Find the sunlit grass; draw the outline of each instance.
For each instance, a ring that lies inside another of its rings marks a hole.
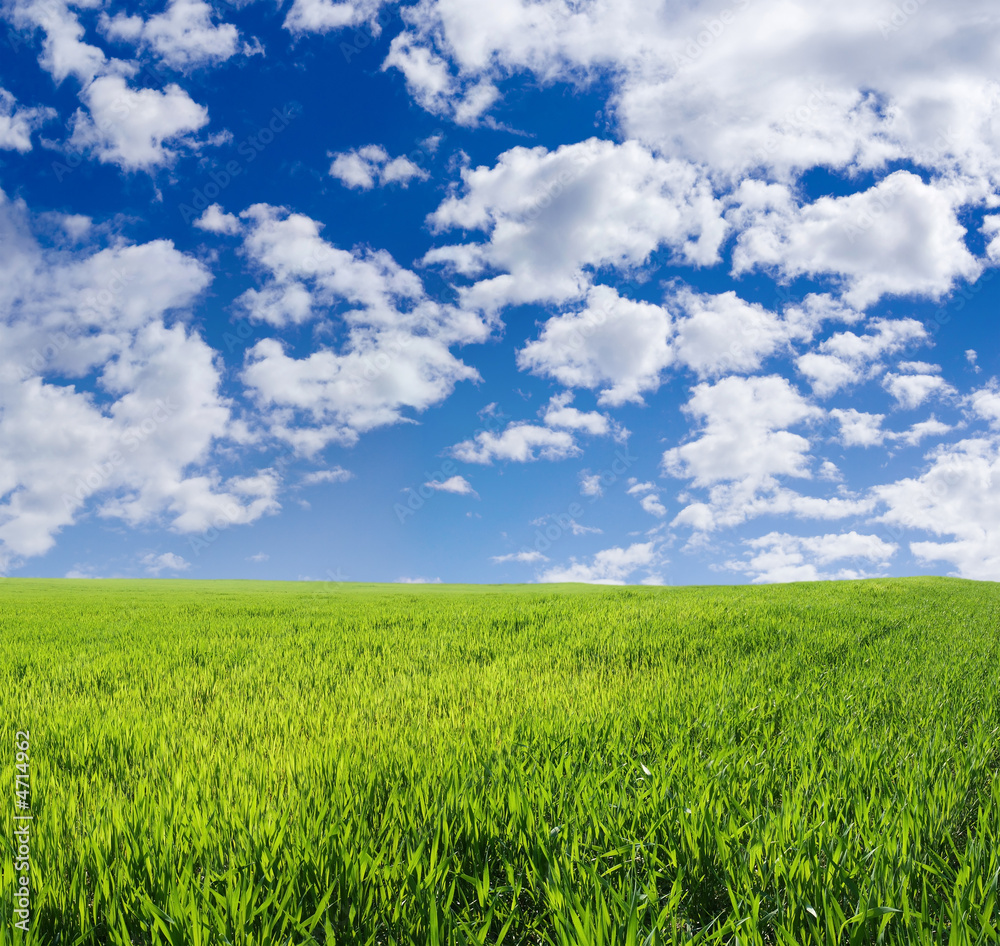
[[[410,587],[260,583],[5,581],[0,585],[0,707],[8,735],[0,769],[13,815],[14,730],[31,729],[33,929],[26,939],[11,929],[13,877],[10,820],[3,838],[0,941],[45,944],[354,944],[927,943],[994,943],[1000,934],[1000,586],[943,579],[913,579],[753,588]]]

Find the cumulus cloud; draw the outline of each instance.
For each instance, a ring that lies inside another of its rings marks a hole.
[[[168,84],[162,90],[130,87],[121,75],[106,75],[94,79],[80,94],[88,110],[77,110],[72,123],[71,146],[83,151],[92,151],[100,162],[114,164],[125,170],[148,170],[171,163],[182,149],[194,149],[200,144],[192,135],[208,123],[208,110],[194,101],[175,83]]]
[[[208,206],[199,218],[194,221],[193,225],[205,231],[219,234],[234,235],[240,233],[242,228],[239,218],[233,214],[224,212],[219,204],[216,203]]]
[[[341,181],[346,187],[369,190],[376,186],[383,186],[396,183],[406,187],[411,180],[428,180],[429,174],[405,156],[391,158],[386,150],[378,145],[369,145],[352,151],[334,154],[329,171],[330,176]]]
[[[387,64],[402,70],[416,99],[431,111],[448,112],[457,92],[500,83],[513,73],[530,73],[542,82],[609,76],[613,86],[611,103],[621,136],[637,139],[662,154],[712,168],[720,180],[736,180],[761,169],[780,181],[818,164],[836,169],[879,169],[891,161],[905,161],[943,171],[995,177],[998,152],[992,120],[997,106],[989,49],[999,29],[988,0],[958,0],[945,10],[924,8],[900,29],[892,22],[893,10],[854,0],[833,7],[790,5],[781,0],[739,0],[721,9],[705,0],[669,6],[632,0],[595,0],[570,6],[558,0],[512,0],[485,8],[473,2],[422,0],[406,12],[407,30],[395,39]]]
[[[566,565],[549,568],[538,576],[537,580],[544,583],[571,582],[617,585],[625,584],[640,569],[647,570],[646,578],[659,578],[651,571],[661,564],[655,542],[631,544],[628,548],[614,547],[599,552],[587,561],[578,561],[574,558]]]
[[[775,532],[743,542],[750,551],[746,560],[731,560],[724,566],[730,570],[751,575],[755,583],[771,583],[872,577],[871,566],[886,569],[898,550],[898,546],[875,535],[866,535],[853,532],[807,537]],[[852,561],[869,569],[841,567],[831,571],[828,566],[845,561]]]
[[[450,493],[457,495],[470,495],[478,498],[478,495],[470,483],[462,475],[455,475],[447,479],[439,481],[433,480],[427,482],[423,485],[435,491]]]
[[[743,478],[761,481],[777,475],[809,477],[807,454],[810,444],[808,439],[785,428],[822,416],[820,410],[809,403],[781,376],[751,378],[729,377],[714,384],[702,383],[694,388],[684,412],[703,424],[689,443],[665,451],[663,462],[665,472],[676,477],[692,479],[696,486],[709,486],[720,481]]]
[[[876,376],[884,369],[883,357],[899,352],[909,346],[927,341],[927,331],[921,323],[914,319],[873,319],[869,324],[870,331],[862,336],[850,331],[835,334],[820,344],[817,349],[801,355],[796,362],[797,368],[810,382],[814,393],[821,397],[829,396],[842,388]]]
[[[584,412],[570,406],[572,394],[567,392],[553,397],[541,412],[543,424],[521,421],[509,423],[501,432],[490,430],[481,431],[473,438],[451,447],[451,454],[463,462],[490,464],[496,460],[516,462],[532,462],[539,459],[558,460],[581,454],[581,448],[577,445],[575,433],[602,436],[613,434],[620,439],[627,433],[606,416],[596,412]]]
[[[987,385],[970,393],[964,400],[964,404],[973,416],[982,420],[986,420],[993,428],[1000,428],[1000,388],[995,379]]]
[[[605,268],[626,271],[642,265],[659,246],[669,247],[678,261],[699,265],[715,263],[726,228],[719,205],[706,181],[691,167],[655,157],[633,141],[619,144],[594,138],[549,152],[544,148],[514,148],[500,156],[495,166],[463,170],[464,193],[446,199],[428,219],[437,232],[455,228],[487,231],[487,241],[438,247],[425,254],[425,263],[443,263],[459,274],[476,277],[488,269],[501,272],[462,290],[466,305],[492,310],[506,304],[532,302],[562,302],[584,297],[590,287],[593,271]]]
[[[883,380],[883,386],[892,396],[900,407],[907,409],[915,409],[933,396],[942,396],[956,393],[955,389],[937,374],[918,373],[909,374],[888,373]]]
[[[528,342],[518,353],[518,366],[525,370],[554,379],[569,387],[599,389],[599,403],[615,406],[630,402],[641,403],[665,381],[667,369],[688,369],[701,378],[758,370],[766,358],[789,350],[793,342],[809,342],[819,327],[829,319],[854,321],[859,315],[811,295],[802,305],[790,306],[780,315],[756,303],[748,303],[732,291],[716,294],[698,293],[684,286],[669,292],[662,306],[623,298],[612,287],[596,286],[589,290],[584,308],[574,308],[545,322],[538,338]]]
[[[933,417],[914,424],[906,431],[891,431],[882,427],[886,415],[864,412],[851,408],[831,410],[830,416],[839,423],[840,442],[846,446],[868,447],[881,445],[887,442],[901,442],[909,446],[915,446],[928,437],[940,436],[953,429],[951,425],[942,422]]]
[[[599,286],[589,290],[584,308],[551,318],[544,325],[538,339],[527,343],[518,353],[518,365],[524,370],[552,378],[569,387],[600,388],[600,403],[615,406],[628,402],[642,403],[644,392],[654,392],[660,386],[663,372],[672,362],[674,355],[668,342],[672,332],[671,320],[666,310],[660,306],[624,299],[611,287]]]
[[[104,52],[99,48],[83,41],[85,30],[77,15],[64,0],[14,0],[9,9],[11,18],[15,26],[28,30],[41,29],[44,35],[39,63],[53,78],[58,85],[71,74],[84,85],[109,67],[118,68],[118,64],[110,64]]]
[[[683,411],[698,423],[687,443],[668,449],[663,455],[663,470],[668,476],[689,479],[692,487],[709,489],[706,499],[698,499],[687,491],[680,496],[686,504],[672,522],[705,533],[764,515],[792,515],[800,518],[837,519],[871,510],[873,499],[855,495],[840,487],[836,496],[809,496],[797,492],[780,483],[784,476],[806,481],[814,479],[810,437],[791,431],[790,427],[810,424],[823,418],[823,412],[803,397],[785,378],[776,375],[752,378],[730,377],[713,384],[698,384]]]
[[[190,563],[182,557],[170,552],[157,555],[151,552],[144,554],[140,560],[148,574],[158,577],[160,573],[166,570],[176,572],[185,571],[190,568]]]
[[[387,0],[313,0],[294,0],[284,22],[284,28],[295,34],[314,33],[324,33],[350,27],[356,27],[366,23],[370,25],[375,36],[379,36],[380,28],[378,13]]]
[[[927,563],[944,562],[951,564],[957,575],[967,578],[994,581],[1000,580],[1000,494],[995,487],[1000,477],[1000,445],[995,438],[978,437],[940,446],[929,455],[927,468],[920,474],[875,488],[874,493],[885,508],[878,520],[899,530],[900,536],[905,531],[923,531],[939,537],[948,537],[948,541],[910,541],[910,550],[920,560]]]
[[[558,460],[577,455],[581,452],[570,432],[524,422],[515,422],[508,425],[502,432],[482,431],[474,439],[463,441],[451,448],[452,455],[465,463],[490,464],[496,460],[519,462],[531,462],[539,459]]]
[[[661,501],[656,485],[650,482],[638,482],[636,478],[630,478],[629,486],[626,491],[628,495],[636,496],[642,509],[650,514],[660,518],[664,517],[668,511]]]
[[[152,52],[171,68],[182,70],[217,64],[228,60],[240,50],[238,29],[230,23],[215,23],[213,7],[204,0],[169,0],[165,11],[143,20],[141,16],[118,13],[112,18],[102,14],[101,29],[110,39],[128,42]]]
[[[865,308],[885,295],[942,297],[960,279],[975,279],[983,269],[965,246],[966,231],[957,220],[956,205],[965,196],[922,181],[915,173],[898,171],[863,193],[834,198],[825,197],[805,206],[798,206],[788,188],[745,186],[740,214],[743,226],[733,256],[733,273],[743,273],[758,267],[769,268],[783,278],[830,275],[844,288],[844,298],[852,305]]]
[[[14,24],[29,29],[40,28],[44,35],[40,63],[58,83],[72,74],[82,85],[80,97],[86,108],[77,110],[70,123],[73,131],[68,144],[74,149],[91,152],[102,162],[115,164],[124,170],[149,170],[173,162],[180,149],[195,149],[200,143],[193,135],[208,123],[207,108],[198,104],[176,83],[167,84],[162,90],[130,87],[126,79],[136,71],[135,65],[106,57],[102,49],[82,41],[85,31],[76,13],[62,0],[15,0],[10,11]],[[197,45],[198,30],[178,10],[210,9],[200,0],[175,0],[170,12],[162,15],[170,25],[151,34],[159,43],[168,43],[168,34],[175,39],[177,51],[186,43]],[[138,28],[142,37],[146,28],[137,17],[125,20]],[[111,20],[104,23],[111,30]]]

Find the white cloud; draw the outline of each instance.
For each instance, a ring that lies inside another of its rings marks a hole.
[[[252,555],[247,558],[247,561],[259,564],[266,562],[271,558],[267,553],[259,552]]]
[[[927,420],[915,423],[906,431],[898,432],[887,430],[881,425],[886,415],[861,412],[853,408],[831,410],[830,415],[840,424],[840,441],[843,445],[867,447],[881,445],[887,442],[900,442],[914,447],[927,437],[939,436],[950,431],[952,427],[932,417]]]
[[[886,415],[862,412],[850,407],[850,409],[835,409],[830,412],[831,416],[837,420],[840,426],[840,434],[841,442],[846,446],[859,446],[866,447],[880,445],[885,442],[886,432],[881,425]]]
[[[485,79],[474,82],[462,82],[452,75],[443,59],[426,48],[413,43],[409,35],[404,32],[393,39],[382,69],[396,68],[404,75],[409,93],[422,107],[435,114],[448,115],[457,125],[468,126],[477,125],[485,112],[493,105],[499,94],[494,84]]]
[[[544,412],[543,419],[546,426],[557,429],[578,430],[594,436],[603,436],[613,431],[615,427],[607,416],[596,412],[585,412],[570,406],[574,396],[570,391],[552,397]]]
[[[809,440],[784,428],[820,417],[821,412],[802,397],[783,377],[773,376],[750,378],[730,377],[713,384],[703,383],[696,386],[684,411],[702,423],[701,428],[689,443],[665,451],[663,463],[665,472],[676,477],[691,478],[696,486],[707,486],[724,480],[747,479],[756,483],[778,475],[809,477],[807,455]]]
[[[354,474],[350,471],[338,466],[329,469],[314,471],[307,474],[302,478],[302,484],[306,486],[324,484],[334,484],[346,482],[353,478]]]
[[[421,577],[401,577],[396,579],[396,583],[409,584],[439,584],[443,582],[439,577],[432,579]]]
[[[212,6],[204,0],[169,0],[165,11],[144,20],[139,16],[118,13],[111,19],[104,13],[101,23],[102,30],[110,39],[124,41],[152,51],[171,68],[182,70],[221,63],[235,55],[240,49],[238,29],[230,23],[213,24],[214,12]]]
[[[439,247],[425,254],[425,263],[445,263],[462,275],[477,276],[487,269],[499,270],[501,275],[485,278],[461,292],[466,305],[491,310],[506,304],[530,302],[563,302],[584,297],[590,287],[593,271],[606,267],[626,271],[642,265],[661,244],[670,248],[677,260],[697,265],[715,263],[726,228],[711,189],[694,168],[655,157],[634,142],[616,143],[594,139],[552,150],[518,147],[501,154],[495,166],[463,170],[464,193],[446,199],[428,219],[437,231],[455,228],[488,231],[487,241]]]
[[[587,562],[581,562],[571,558],[569,565],[552,567],[539,575],[537,581],[546,583],[561,582],[577,582],[620,585],[625,583],[637,570],[654,568],[660,563],[654,542],[632,544],[627,548],[616,547],[600,551]]]
[[[478,495],[470,483],[462,475],[456,475],[442,481],[430,480],[423,485],[433,490],[450,493],[458,495],[469,495],[478,497]]]
[[[599,412],[584,412],[569,406],[573,393],[565,392],[552,398],[541,411],[544,426],[522,421],[509,423],[500,433],[489,430],[481,431],[473,438],[451,447],[451,454],[463,462],[490,464],[495,460],[518,462],[532,462],[539,459],[558,460],[577,455],[581,452],[574,435],[578,433],[594,436],[614,435],[619,440],[628,433]]]
[[[81,150],[92,151],[101,162],[115,164],[124,170],[147,170],[172,163],[179,148],[192,149],[200,144],[191,136],[209,122],[207,109],[193,101],[183,89],[172,83],[159,90],[149,88],[135,89],[129,87],[125,79],[117,75],[107,75],[96,78],[80,94],[90,112],[78,110],[72,122],[73,131],[69,144]]]
[[[144,554],[140,561],[145,566],[147,573],[157,577],[164,570],[178,572],[190,569],[190,563],[182,557],[170,552],[158,555],[151,552]]]
[[[909,446],[915,446],[928,437],[938,437],[951,431],[953,427],[932,417],[927,420],[916,423],[907,431],[892,435],[893,437]]]
[[[515,553],[492,557],[491,561],[498,564],[512,562],[525,564],[529,564],[548,561],[549,559],[539,551],[535,550],[528,550]]]
[[[585,308],[551,318],[544,325],[538,339],[527,343],[517,356],[519,367],[556,380],[569,387],[600,388],[599,403],[615,406],[628,402],[642,403],[642,394],[659,389],[663,370],[670,365],[674,356],[669,344],[671,321],[667,311],[660,306],[624,299],[611,287],[597,286],[588,291]]]
[[[883,380],[883,386],[896,400],[899,406],[906,409],[916,408],[933,396],[942,396],[956,393],[955,389],[936,374],[904,374],[888,373]]]
[[[357,27],[367,22],[371,26],[373,35],[378,37],[380,30],[377,14],[386,0],[353,0],[353,2],[338,2],[338,0],[294,0],[284,22],[284,28],[293,33],[300,34],[313,32],[322,33],[338,30],[348,27]]]
[[[451,448],[452,455],[464,462],[484,464],[491,464],[495,459],[517,462],[531,462],[539,459],[560,460],[580,453],[572,434],[565,430],[557,430],[524,422],[510,423],[503,432],[482,431],[473,439],[464,441]]]
[[[643,510],[656,517],[661,518],[667,514],[667,510],[656,493],[642,497],[640,500],[640,505]]]
[[[899,170],[865,192],[836,198],[824,197],[804,207],[796,205],[790,191],[775,187],[763,191],[755,185],[747,186],[739,216],[745,227],[739,235],[733,257],[733,273],[740,274],[759,267],[771,269],[783,277],[832,275],[842,286],[849,304],[866,307],[885,295],[942,297],[960,279],[976,279],[982,270],[963,242],[966,232],[957,219],[955,207],[965,196],[925,183],[915,174]]]
[[[56,111],[47,107],[30,107],[18,106],[15,97],[5,89],[0,86],[0,150],[15,150],[21,153],[26,153],[32,150],[31,136],[43,123],[56,117]]]
[[[883,356],[898,352],[910,345],[927,342],[927,332],[924,326],[914,319],[874,319],[869,323],[871,331],[863,336],[852,332],[837,333],[820,344],[817,349],[802,355],[796,359],[797,368],[811,383],[814,393],[824,398],[842,388],[875,376],[883,370],[884,366],[879,359]]]
[[[774,532],[743,542],[751,551],[747,560],[726,562],[725,567],[734,571],[751,574],[755,583],[806,581],[869,577],[871,573],[854,569],[844,568],[831,572],[823,569],[833,563],[850,560],[886,569],[899,548],[875,535],[864,535],[853,532],[806,537]]]
[[[678,358],[702,378],[736,372],[751,372],[759,369],[764,358],[773,354],[793,338],[809,338],[814,327],[811,320],[782,320],[759,304],[747,303],[731,291],[715,295],[694,293],[689,290],[681,290],[673,302],[685,315],[678,320],[675,346]],[[792,310],[797,315],[802,315],[802,310]]]
[[[580,472],[580,491],[582,495],[595,497],[599,497],[603,495],[603,491],[600,474],[592,474],[587,471]]]
[[[628,495],[635,496],[639,501],[641,508],[650,514],[660,518],[664,517],[668,511],[661,501],[656,485],[651,482],[638,483],[633,477],[629,482],[629,487],[626,491]]]
[[[692,487],[708,488],[708,496],[702,500],[685,491],[679,499],[686,504],[671,524],[686,526],[700,533],[733,526],[762,515],[792,515],[796,517],[827,520],[862,514],[873,508],[873,498],[855,495],[840,486],[836,496],[806,496],[781,484],[781,477],[814,480],[810,439],[787,428],[820,420],[824,413],[804,398],[786,379],[776,376],[746,378],[732,376],[714,384],[697,384],[684,411],[697,422],[688,442],[664,452],[663,471],[670,476],[690,479]]]
[[[876,488],[873,492],[886,508],[878,520],[901,530],[922,531],[943,537],[951,537],[950,541],[911,541],[910,550],[921,562],[950,562],[957,574],[965,578],[994,581],[1000,580],[1000,495],[995,486],[1000,479],[1000,445],[995,439],[973,438],[939,447],[929,455],[929,465],[922,474]]]
[[[986,256],[994,263],[1000,262],[1000,215],[987,215],[984,219],[981,231],[987,239]],[[971,363],[975,363],[974,356]]]
[[[964,399],[964,403],[974,416],[980,419],[988,421],[991,427],[1000,428],[1000,388],[995,379],[986,386],[973,391]]]
[[[102,49],[82,41],[85,31],[78,17],[63,0],[14,0],[10,9],[12,20],[15,26],[24,29],[42,28],[44,35],[39,62],[58,84],[70,75],[74,76],[83,84],[90,82],[95,76],[110,66]],[[112,62],[113,67],[121,66]]]
[[[333,161],[329,170],[330,175],[348,187],[369,190],[378,184],[380,186],[396,183],[406,187],[411,180],[427,180],[430,175],[405,156],[391,158],[386,150],[378,145],[369,145],[352,151],[333,154]]]
[[[772,0],[738,0],[721,7],[706,0],[670,5],[633,0],[596,0],[570,5],[558,0],[506,0],[488,5],[458,0],[423,0],[406,10],[407,31],[396,39],[387,63],[403,70],[412,93],[425,108],[446,113],[456,92],[526,71],[543,83],[609,77],[614,87],[610,104],[620,136],[636,138],[662,154],[711,168],[721,180],[735,180],[759,170],[783,180],[811,167],[879,169],[891,161],[905,161],[944,172],[986,177],[997,172],[996,87],[992,79],[992,46],[999,29],[990,0],[957,0],[945,7],[923,7],[898,30],[891,21],[893,6],[874,7],[865,0],[847,0],[834,6]]]
[[[238,217],[233,214],[224,212],[219,204],[215,203],[207,207],[200,217],[193,222],[194,226],[206,231],[221,234],[234,235],[240,233],[242,228]]]
[[[518,365],[524,370],[553,378],[570,387],[600,388],[599,403],[617,406],[628,402],[643,403],[643,395],[658,390],[669,367],[687,367],[703,378],[729,373],[757,371],[765,358],[789,348],[793,341],[808,341],[826,319],[855,320],[858,314],[812,295],[801,306],[789,306],[781,316],[755,303],[747,303],[731,291],[718,294],[701,294],[684,287],[671,291],[662,306],[622,298],[612,287],[596,286],[589,290],[585,306],[548,319],[538,337],[518,352]]]

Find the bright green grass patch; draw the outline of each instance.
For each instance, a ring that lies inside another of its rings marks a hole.
[[[375,944],[906,943],[994,943],[1000,926],[1000,586],[940,578],[750,588],[412,587],[231,582],[3,581],[0,585],[0,717],[6,730],[0,755],[0,802],[6,810],[0,877],[0,941],[47,944]],[[32,916],[29,936],[13,930],[14,733],[31,730]]]

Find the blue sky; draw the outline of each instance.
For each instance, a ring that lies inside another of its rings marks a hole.
[[[612,0],[453,0],[251,3],[7,0],[0,15],[0,573],[12,576],[161,576],[380,581],[718,583],[937,573],[1000,581],[1000,392],[995,320],[1000,284],[1000,84],[992,77],[1000,14],[986,1],[812,4],[797,0],[734,0],[728,5]]]

